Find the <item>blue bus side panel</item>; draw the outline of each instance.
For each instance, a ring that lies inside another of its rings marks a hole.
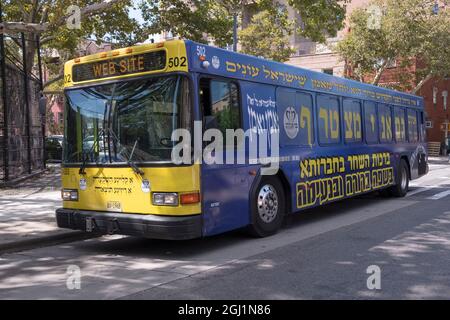
[[[419,108],[423,109],[423,98],[413,95],[374,86],[351,80],[334,76],[268,60],[224,50],[219,48],[208,46],[190,41],[186,41],[186,45],[190,56],[189,65],[190,71],[205,73],[268,84],[277,86],[281,86],[317,92],[327,93],[359,99],[370,100],[383,103],[402,105]]]
[[[255,177],[249,171],[260,169],[258,165],[244,164],[214,164],[202,166],[202,183],[203,187],[204,219],[204,235],[212,235],[242,227],[250,223],[249,192]],[[270,131],[279,129],[279,123],[278,114],[275,105],[275,87],[273,86],[244,81],[240,81],[241,121],[244,131],[250,128],[250,134],[246,141],[246,159],[250,155],[249,146],[257,142],[255,132],[262,129]],[[236,155],[234,150],[227,150],[226,152]],[[268,143],[267,148],[268,155],[270,155],[270,147]],[[218,155],[225,159],[226,155]]]
[[[390,105],[405,105],[417,111],[417,122],[423,106],[423,98],[372,86],[307,70],[235,53],[187,41],[190,58],[190,71],[234,79],[240,84],[242,128],[251,132],[279,130],[280,138],[280,169],[288,181],[291,192],[291,210],[295,212],[386,187],[393,184],[400,159],[404,157],[410,163],[412,179],[426,173],[426,152],[425,143],[408,143],[404,142],[378,143],[379,138],[380,122],[372,120],[374,115],[378,116],[378,106],[366,113],[364,100]],[[255,178],[248,172],[259,169],[259,165],[218,165],[202,165],[202,176],[204,215],[204,235],[213,235],[245,226],[250,223],[250,191]],[[343,101],[348,105],[347,111],[355,112],[360,111],[361,130],[365,138],[366,126],[371,126],[367,138],[374,141],[358,141],[357,136],[345,142],[345,130],[354,124],[344,116]],[[391,128],[395,138],[395,125],[393,110]],[[325,114],[318,109],[322,104],[326,106]],[[338,128],[336,124],[336,114],[340,115]],[[257,141],[250,138],[246,146]],[[329,131],[324,133],[325,120]],[[250,156],[248,148],[245,155]],[[203,66],[203,59],[208,62]]]

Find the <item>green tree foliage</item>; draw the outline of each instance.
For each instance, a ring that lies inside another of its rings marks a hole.
[[[285,35],[290,33],[294,28],[298,34],[316,41],[324,42],[327,36],[334,36],[342,27],[345,16],[345,5],[347,1],[331,0],[288,0],[287,2],[302,18],[300,23],[288,26],[285,10],[279,10],[280,6],[279,2],[271,0],[142,0],[140,4],[146,24],[148,34],[170,31],[175,35],[201,42],[206,42],[210,39],[214,40],[215,44],[222,47],[232,43],[232,37],[233,15],[237,14],[240,18],[246,9],[251,8],[252,12],[264,12],[254,19],[258,25],[267,25],[269,20],[275,23],[283,29],[277,33],[272,28],[257,30],[260,35],[265,34],[266,38],[274,39],[274,34],[280,34],[285,41]],[[278,48],[278,46],[270,47],[262,43],[260,52],[264,49]],[[264,56],[273,56],[274,52],[264,52]],[[259,46],[258,42],[254,41],[253,46]],[[255,25],[249,27],[255,29]]]
[[[378,23],[372,13],[363,9],[355,10],[350,19],[351,32],[338,45],[337,50],[350,66],[355,74],[355,78],[361,81],[369,79],[371,83],[377,85],[383,73],[391,62],[397,61],[401,67],[406,67],[413,62],[413,58],[417,58],[421,66],[416,72],[415,86],[410,88],[411,79],[403,77],[398,77],[402,88],[417,92],[427,80],[434,77],[439,78],[450,74],[450,20],[450,11],[441,9],[437,14],[432,11],[435,1],[425,0],[376,0],[371,4],[381,9],[381,15]]]
[[[243,53],[259,56],[282,62],[288,60],[294,50],[290,48],[288,36],[292,34],[293,28],[293,23],[289,21],[286,9],[280,9],[273,15],[269,10],[265,10],[253,16],[251,23],[248,27],[240,31],[239,38]]]
[[[217,1],[205,0],[145,0],[140,3],[143,17],[146,22],[145,27],[147,34],[158,34],[162,32],[172,32],[174,36],[178,36],[200,42],[206,42],[208,36],[213,37],[217,45],[222,46],[231,42],[232,34],[232,21],[228,13],[226,8]]]
[[[297,26],[296,31],[299,35],[317,42],[325,42],[326,38],[336,36],[337,32],[342,29],[345,18],[346,8],[346,4],[350,0],[288,0],[287,2],[301,17],[301,23]]]
[[[140,31],[140,27],[137,21],[129,17],[129,11],[132,0],[112,0],[106,1],[94,0],[2,0],[2,6],[4,14],[3,20],[7,22],[21,22],[31,26],[26,35],[27,40],[27,48],[26,52],[29,72],[33,69],[35,63],[36,37],[39,33],[41,37],[41,46],[49,53],[55,50],[59,51],[61,58],[72,58],[81,39],[89,37],[94,38],[99,42],[107,40],[116,42],[119,46],[132,44],[141,40],[143,35]],[[68,9],[72,4],[81,7],[81,29],[68,29],[67,24],[67,19],[70,15]],[[33,31],[32,25],[46,25],[46,32]],[[62,73],[62,60],[59,64],[59,73]],[[19,46],[20,39],[13,38]],[[14,38],[20,34],[10,33]]]

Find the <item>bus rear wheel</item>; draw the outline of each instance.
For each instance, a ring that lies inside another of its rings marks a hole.
[[[249,226],[249,230],[252,235],[258,237],[266,237],[275,234],[280,228],[284,219],[285,209],[285,196],[283,188],[279,180],[274,177],[263,177],[252,196],[251,211],[251,225]]]
[[[398,197],[403,197],[407,194],[409,187],[409,179],[408,166],[405,160],[402,159],[399,164],[396,177],[396,184],[388,189],[389,193],[393,196]]]

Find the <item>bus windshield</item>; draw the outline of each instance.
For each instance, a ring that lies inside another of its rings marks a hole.
[[[177,75],[170,75],[134,80],[130,80],[69,90],[65,91],[66,101],[64,159],[65,163],[101,164],[131,162],[166,162],[171,160],[171,153],[175,142],[170,141],[173,130],[182,128],[190,130],[191,121],[190,119],[191,111],[189,93],[189,81],[185,76]]]

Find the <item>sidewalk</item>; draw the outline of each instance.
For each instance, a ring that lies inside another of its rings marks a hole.
[[[9,188],[0,188],[0,253],[15,251],[57,243],[87,238],[91,236],[81,232],[63,229],[59,229],[56,224],[55,217],[55,209],[61,206],[60,187],[61,187],[60,174],[60,165],[50,164],[48,170],[39,176],[29,179]]]
[[[429,156],[428,158],[428,162],[431,164],[445,164],[449,165],[449,157],[447,156],[443,156],[433,157]]]

